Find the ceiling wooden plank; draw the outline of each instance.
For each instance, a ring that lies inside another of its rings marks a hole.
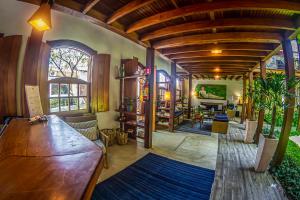
[[[162,54],[167,55],[182,53],[194,52],[205,51],[211,51],[212,49],[229,50],[242,50],[247,51],[245,50],[254,51],[265,51],[270,52],[268,51],[272,51],[278,46],[272,45],[274,44],[254,43],[220,43],[218,44],[208,44],[198,45],[179,47],[175,48],[163,49],[161,51]]]
[[[207,43],[230,42],[236,43],[245,42],[272,43],[277,43],[279,44],[282,39],[282,35],[278,33],[256,32],[227,32],[225,33],[205,34],[186,36],[178,37],[167,39],[154,43],[153,46],[155,49],[159,49],[176,47],[190,45],[203,44]]]
[[[107,16],[100,12],[94,9],[91,9],[85,16],[82,12],[82,9],[83,5],[79,3],[72,0],[55,0],[55,2],[52,7],[52,10],[54,10],[80,18],[89,22],[105,28],[126,38],[144,47],[149,47],[150,45],[149,43],[143,42],[140,41],[138,35],[135,33],[128,34],[124,31],[125,29],[123,25],[117,22],[114,22],[114,23],[110,25],[106,24],[105,20],[107,19]],[[37,5],[40,5],[40,0],[19,0],[21,1]]]
[[[208,57],[196,58],[192,58],[180,59],[176,60],[176,63],[180,64],[181,63],[187,63],[204,62],[217,62],[215,61],[222,62],[238,62],[255,63],[260,61],[260,59],[259,58],[243,57],[231,57],[227,56],[229,57]]]
[[[217,67],[224,66],[253,66],[253,63],[249,64],[250,63],[240,62],[209,62],[205,63],[201,62],[197,62],[193,63],[182,63],[179,65],[183,67],[188,66],[219,66]]]
[[[208,66],[215,66],[219,67],[224,66],[243,66],[252,67],[256,65],[256,63],[239,62],[225,62],[219,61],[221,62],[216,61],[213,61],[209,62],[201,62],[185,63],[181,63],[180,66],[183,67],[190,67],[197,66],[195,67]]]
[[[107,23],[110,24],[114,22],[124,16],[138,9],[150,4],[151,3],[155,1],[156,0],[135,0],[131,1],[127,4],[116,11],[108,18]]]
[[[207,21],[209,20],[201,21],[191,22],[173,26],[169,26],[146,34],[141,37],[141,41],[147,41],[147,40],[159,38],[164,36],[168,36],[180,33],[184,33],[196,31],[201,30],[219,28],[256,28],[273,29],[292,30],[296,30],[295,26],[292,20],[281,19],[267,18],[232,18],[228,19],[220,19],[213,21]]]
[[[201,52],[196,52],[184,53],[176,54],[168,56],[170,59],[174,59],[191,58],[200,57],[204,57],[213,56],[211,57],[219,56],[223,57],[224,56],[239,56],[256,57],[264,57],[268,55],[268,53],[267,52],[257,51],[223,51],[223,52],[219,54],[215,54],[207,51],[203,51]]]
[[[200,3],[186,6],[163,12],[157,14],[140,20],[134,23],[128,27],[127,31],[128,33],[132,32],[154,25],[185,16],[192,15],[196,13],[206,13],[219,11],[242,10],[263,10],[261,9],[268,10],[272,10],[288,12],[299,14],[300,12],[300,3],[296,2],[277,0],[253,1],[248,0],[240,1],[233,0],[229,1],[221,1]]]
[[[83,14],[85,14],[89,12],[99,1],[100,3],[100,0],[90,0],[85,6],[82,11]]]

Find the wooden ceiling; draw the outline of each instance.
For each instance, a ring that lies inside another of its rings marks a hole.
[[[300,18],[300,4],[299,0],[186,0],[55,0],[54,9],[84,18],[94,23],[109,29],[146,47],[152,47],[175,62],[194,75],[200,78],[205,75],[210,76],[216,74],[234,79],[235,76],[239,77],[254,69],[260,61],[264,61],[280,49],[280,43],[285,36],[292,37],[299,32]],[[40,4],[43,0],[21,0],[29,3]],[[215,49],[222,50],[222,54],[215,54],[210,51]]]

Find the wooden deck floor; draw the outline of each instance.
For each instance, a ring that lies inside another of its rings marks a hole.
[[[219,135],[219,146],[217,160],[216,173],[215,180],[211,196],[212,200],[277,200],[287,199],[281,187],[268,172],[264,173],[255,173],[253,167],[256,154],[256,145],[243,143],[243,136],[244,130],[238,128],[239,125],[230,124],[229,134],[225,135]]]

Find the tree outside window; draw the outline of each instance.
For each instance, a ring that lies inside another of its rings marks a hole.
[[[89,105],[88,90],[89,86],[88,82],[89,76],[89,66],[91,61],[91,57],[85,52],[75,48],[71,47],[60,47],[58,48],[52,48],[51,51],[49,63],[48,77],[49,85],[49,107],[50,113],[65,112],[78,111],[83,110],[87,110]]]

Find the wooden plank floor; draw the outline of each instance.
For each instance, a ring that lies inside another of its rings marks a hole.
[[[241,129],[239,124],[231,124],[229,130],[229,134],[225,135],[219,134],[219,146],[217,159],[216,174],[211,196],[211,200],[276,200],[287,199],[279,183],[273,179],[273,178],[268,172],[264,173],[255,173],[253,167],[257,149],[255,144],[244,144],[243,142],[244,130]]]

